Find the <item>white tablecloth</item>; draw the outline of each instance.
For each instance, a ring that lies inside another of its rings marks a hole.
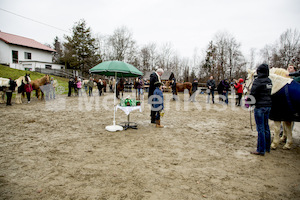
[[[123,107],[119,105],[116,106],[116,112],[119,108],[120,109],[124,111],[126,115],[129,115],[131,111],[136,110],[140,110],[141,113],[142,111],[142,110],[141,106],[131,106]]]

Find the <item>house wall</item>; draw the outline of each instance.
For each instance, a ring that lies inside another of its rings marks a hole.
[[[51,66],[51,69],[61,69],[65,66],[52,63],[52,52],[37,49],[8,44],[0,40],[0,63],[8,65],[12,68],[23,70],[29,70],[34,71],[36,67],[37,68],[46,68],[46,66]],[[12,52],[13,51],[18,51],[18,63],[13,63]],[[25,56],[25,52],[30,53],[31,53],[31,59],[26,59]]]
[[[10,61],[10,48],[8,44],[7,44],[1,40],[0,41],[0,63],[3,64],[9,65]]]

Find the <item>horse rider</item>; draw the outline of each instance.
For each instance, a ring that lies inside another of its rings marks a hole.
[[[153,101],[151,96],[152,96],[156,87],[155,87],[154,83],[159,82],[161,82],[161,76],[163,75],[164,71],[163,69],[159,68],[155,71],[157,72],[153,72],[150,76],[150,82],[148,96],[148,103],[151,104],[151,115],[150,113],[151,119],[151,123],[156,123],[155,120],[155,116],[156,112],[154,111],[153,110],[154,106],[153,108]]]

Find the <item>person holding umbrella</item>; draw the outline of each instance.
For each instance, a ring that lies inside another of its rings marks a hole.
[[[164,72],[164,70],[160,68],[155,71],[157,72],[153,72],[150,76],[150,82],[148,96],[148,103],[151,104],[151,114],[150,112],[151,119],[151,123],[156,123],[155,120],[155,115],[156,113],[153,108],[154,108],[153,105],[153,97],[150,97],[153,95],[154,91],[156,88],[154,84],[157,82],[161,82],[161,78],[160,78]]]

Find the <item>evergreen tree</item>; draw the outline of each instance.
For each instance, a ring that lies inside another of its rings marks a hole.
[[[82,71],[83,75],[88,74],[89,69],[94,66],[100,62],[100,57],[97,52],[96,42],[95,38],[92,37],[91,33],[91,29],[87,27],[85,20],[82,19],[74,25],[73,30],[72,36],[65,36],[66,41],[64,44],[65,49],[64,50],[64,55],[63,59],[67,67],[67,68],[76,69]]]
[[[56,50],[56,51],[53,56],[53,63],[61,64],[65,64],[64,63],[62,59],[63,55],[62,45],[58,37],[56,36],[54,40],[53,47],[54,45],[54,50]]]

